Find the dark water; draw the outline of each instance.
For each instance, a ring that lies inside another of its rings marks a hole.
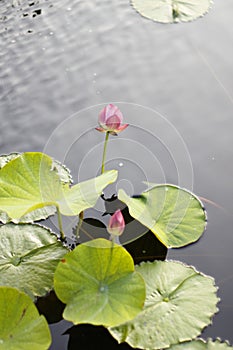
[[[114,102],[118,104],[131,127],[126,130],[117,138],[112,138],[108,150],[108,168],[117,168],[120,174],[118,184],[109,193],[123,187],[129,194],[138,193],[145,188],[141,181],[174,183],[192,190],[197,194],[217,203],[219,207],[206,203],[209,221],[207,230],[199,242],[186,248],[170,251],[168,257],[186,262],[216,279],[222,301],[219,305],[221,311],[214,318],[213,326],[207,328],[203,336],[219,337],[233,341],[232,331],[233,313],[233,253],[232,187],[233,154],[232,128],[233,80],[232,62],[233,52],[232,41],[233,37],[232,16],[233,4],[231,0],[216,0],[212,10],[207,16],[192,23],[175,25],[162,25],[151,22],[139,16],[125,0],[112,1],[102,0],[78,1],[0,0],[0,137],[1,153],[16,151],[43,151],[65,163],[72,171],[75,181],[95,176],[99,172],[103,142],[103,135],[93,130],[97,123],[97,115],[103,104]],[[68,335],[61,335],[54,342],[50,350],[63,350],[67,349]],[[52,333],[64,333],[70,326],[64,321],[51,326]],[[96,210],[89,211],[88,215],[98,218],[104,204],[99,200]],[[67,220],[67,231],[71,231],[72,221]],[[53,218],[51,224],[57,225]]]

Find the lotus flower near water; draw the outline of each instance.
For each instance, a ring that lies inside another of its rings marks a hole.
[[[112,104],[110,104],[106,106],[100,111],[98,121],[100,126],[95,129],[101,132],[108,132],[113,135],[116,135],[120,132],[127,128],[129,124],[122,124],[123,118],[122,112],[120,111],[118,107]]]
[[[111,217],[109,221],[108,227],[107,229],[111,236],[120,236],[123,232],[125,228],[125,223],[124,218],[120,210],[117,210]]]

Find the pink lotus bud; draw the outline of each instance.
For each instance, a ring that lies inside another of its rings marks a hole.
[[[99,127],[95,129],[101,132],[109,132],[114,135],[122,131],[128,127],[128,124],[123,124],[122,126],[123,116],[121,112],[118,108],[118,107],[112,104],[109,104],[100,111],[98,120],[99,122],[100,127]]]
[[[111,217],[109,221],[109,224],[107,229],[110,234],[110,235],[115,236],[120,236],[123,232],[125,227],[125,223],[124,218],[120,210],[117,210]]]

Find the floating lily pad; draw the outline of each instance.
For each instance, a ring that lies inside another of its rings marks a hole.
[[[95,178],[70,187],[68,183],[64,183],[60,178],[54,166],[53,160],[48,156],[42,153],[37,152],[33,153],[28,152],[21,155],[7,163],[0,171],[0,210],[7,213],[11,219],[18,219],[30,212],[36,209],[48,206],[57,206],[62,214],[70,216],[77,215],[82,211],[90,207],[94,206],[103,189],[109,184],[115,181],[117,177],[117,171],[113,170],[105,173]]]
[[[0,212],[0,222],[4,223],[4,224],[11,221],[15,223],[32,223],[36,221],[45,219],[52,215],[56,214],[56,207],[54,206],[48,206],[50,207],[45,207],[37,209],[23,216],[19,219],[10,219],[10,217],[6,214],[8,213]],[[70,173],[70,171],[66,166],[55,160],[53,160],[52,167],[57,173],[60,179],[63,183],[66,183],[71,184],[72,182],[72,177]],[[20,156],[20,153],[10,153],[12,154],[4,155],[0,156],[0,169],[2,168],[8,163],[12,160]]]
[[[0,350],[47,350],[51,343],[51,337],[48,325],[44,317],[45,316],[40,316],[35,306],[30,297],[14,288],[8,287],[0,287]]]
[[[152,262],[143,263],[136,269],[144,278],[146,285],[146,299],[143,311],[136,316],[135,319],[120,326],[109,329],[110,333],[120,342],[126,342],[133,347],[138,347],[144,349],[162,349],[183,341],[191,340],[200,334],[203,328],[211,323],[211,318],[218,310],[216,306],[218,299],[216,295],[217,288],[215,287],[213,279],[204,275],[192,268],[179,262],[171,261],[159,261],[151,263]]]
[[[210,339],[207,340],[207,341],[200,339],[198,339],[190,342],[186,342],[175,345],[169,348],[169,350],[178,350],[182,349],[189,350],[222,350],[233,349],[227,342],[222,342],[222,341],[218,339],[214,341]]]
[[[212,2],[211,0],[131,0],[133,7],[143,16],[152,20],[163,23],[169,23],[186,22],[194,20],[206,14],[211,6]]]
[[[135,198],[129,197],[123,190],[119,190],[118,198],[128,206],[130,214],[133,217],[151,230],[162,243],[168,248],[181,247],[194,242],[199,239],[205,230],[206,222],[206,213],[200,200],[195,195],[188,191],[177,186],[164,184],[166,185],[157,185],[145,192]]]
[[[64,257],[57,267],[54,278],[54,285],[56,294],[61,301],[67,304],[63,314],[65,319],[75,324],[84,323],[90,323],[96,325],[112,326],[134,318],[142,309],[145,298],[145,286],[144,281],[140,274],[134,271],[134,265],[132,257],[124,248],[104,239],[100,238],[80,245]]]
[[[57,237],[49,230],[41,226],[37,225],[24,224],[16,225],[11,223],[0,227],[0,286],[11,286],[23,291],[32,297],[44,295],[53,288],[53,282],[54,272],[60,259],[67,253],[67,249],[63,246],[61,242],[57,241]]]

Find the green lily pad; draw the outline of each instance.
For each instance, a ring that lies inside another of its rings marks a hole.
[[[69,183],[71,184],[73,182],[72,177],[70,171],[65,165],[58,161],[53,159],[52,168],[54,170],[58,173],[60,180],[65,183]],[[11,153],[7,155],[1,155],[0,158],[0,169],[2,168],[8,163],[12,160],[20,156],[22,154],[20,153]]]
[[[17,225],[10,223],[0,227],[0,285],[14,287],[27,293],[31,298],[44,295],[53,288],[53,279],[55,270],[60,259],[67,253],[67,249],[63,246],[61,242],[57,241],[57,237],[49,230],[39,225],[23,224]]]
[[[186,22],[191,21],[206,14],[211,6],[212,2],[211,0],[131,0],[133,7],[143,16],[152,20],[163,23],[169,23]]]
[[[104,239],[100,238],[95,240],[81,244],[65,256],[59,264],[55,272],[54,281],[54,285],[55,291],[58,297],[63,303],[67,304],[63,314],[65,319],[75,324],[84,323],[90,323],[96,325],[112,326],[134,318],[142,309],[145,298],[145,284],[143,279],[140,274],[134,271],[134,265],[132,257],[124,248]]]
[[[8,287],[0,287],[0,350],[47,350],[51,343],[51,337],[48,325],[44,317],[40,315],[30,297],[14,288]]]
[[[28,152],[21,155],[7,163],[0,171],[0,210],[7,213],[11,219],[18,219],[30,212],[36,209],[48,206],[54,206],[58,208],[62,214],[70,216],[78,215],[82,211],[90,207],[94,206],[103,189],[109,184],[115,181],[117,177],[117,171],[113,170],[105,173],[95,178],[70,187],[68,183],[64,183],[60,178],[54,166],[53,160],[48,156],[42,153],[37,152],[33,153]]]
[[[233,347],[230,346],[228,342],[223,342],[219,339],[218,339],[214,341],[210,339],[207,340],[207,341],[200,339],[198,339],[190,342],[186,342],[175,345],[169,348],[169,350],[178,350],[182,349],[189,350],[222,350],[233,349]]]
[[[4,223],[4,224],[11,221],[15,223],[31,223],[48,218],[50,216],[55,214],[57,210],[55,206],[47,206],[49,207],[45,207],[34,210],[18,219],[12,219],[4,212],[0,212],[0,222]],[[71,184],[72,182],[72,175],[71,177],[70,171],[66,166],[55,160],[53,160],[52,169],[54,169],[57,173],[60,179],[63,183],[66,183]],[[2,168],[8,163],[12,160],[20,156],[20,153],[10,153],[12,154],[5,155],[1,155],[0,158],[0,169]]]
[[[211,318],[218,310],[216,306],[218,299],[216,295],[217,289],[214,284],[214,280],[198,272],[193,268],[179,262],[171,261],[157,261],[152,263],[143,263],[135,269],[141,274],[145,281],[146,285],[146,299],[143,311],[136,316],[133,320],[117,327],[109,328],[110,334],[120,342],[127,342],[133,347],[151,350],[166,348],[174,344],[192,339],[199,335],[204,327],[211,323]]]
[[[206,213],[200,200],[195,195],[188,191],[177,186],[165,184],[163,185],[157,185],[145,192],[135,198],[129,197],[123,190],[119,190],[118,198],[128,206],[130,214],[133,217],[151,230],[162,243],[168,248],[182,247],[198,240],[204,232],[206,224]]]

